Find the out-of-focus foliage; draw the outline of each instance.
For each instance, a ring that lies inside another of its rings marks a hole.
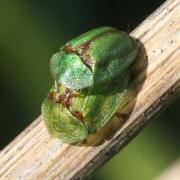
[[[112,1],[82,0],[71,1],[63,0],[46,1],[38,0],[12,0],[2,0],[0,3],[0,77],[1,86],[0,91],[1,96],[0,107],[1,120],[0,131],[0,147],[2,148],[30,123],[36,117],[40,114],[40,110],[41,102],[52,85],[52,81],[49,70],[49,60],[52,54],[58,50],[66,41],[79,34],[95,27],[109,25],[125,31],[129,31],[133,29],[164,1],[162,0],[147,1],[139,0],[135,1],[127,0],[110,0]],[[108,179],[145,180],[152,179],[171,162],[179,156],[179,152],[180,142],[178,141],[180,134],[178,130],[180,127],[179,118],[179,111],[180,101],[176,101],[172,106],[156,119],[132,142],[120,153],[116,156],[106,165],[96,173],[93,179]]]

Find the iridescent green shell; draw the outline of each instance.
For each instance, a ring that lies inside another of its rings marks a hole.
[[[102,27],[90,31],[79,36],[71,40],[64,45],[57,53],[52,56],[50,64],[52,74],[55,79],[65,86],[71,89],[80,89],[93,86],[97,84],[102,83],[115,77],[126,69],[129,65],[135,58],[138,51],[138,47],[136,42],[127,34],[114,28],[110,27]]]
[[[72,143],[80,141],[86,138],[89,134],[102,128],[111,118],[121,104],[127,88],[129,79],[128,70],[129,65],[132,63],[136,56],[138,51],[138,46],[135,40],[125,33],[111,27],[102,27],[90,31],[79,36],[66,43],[57,53],[52,56],[50,64],[51,70],[53,77],[57,83],[50,91],[49,95],[44,101],[42,105],[42,113],[49,132],[53,135],[59,138],[64,142],[68,143]]]

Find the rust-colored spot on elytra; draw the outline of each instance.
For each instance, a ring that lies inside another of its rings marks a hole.
[[[79,45],[78,44],[78,48],[79,48],[85,51],[89,48],[91,41],[88,41],[86,42]],[[83,53],[83,52],[82,51],[82,53]]]
[[[54,99],[56,95],[57,94],[53,91],[51,91],[48,96],[50,99]]]
[[[82,58],[82,59],[87,66],[91,69],[93,65],[93,61],[89,53],[89,48],[91,41],[87,41],[87,42],[80,44],[77,48],[78,53],[79,53]]]
[[[64,45],[64,49],[65,51],[70,53],[70,52],[72,53],[73,52],[81,57],[83,62],[90,68],[92,68],[93,62],[88,52],[90,41],[85,42],[87,43],[83,43],[75,47],[71,47],[73,46],[69,43],[68,43]]]
[[[64,50],[67,52],[75,52],[75,51],[70,43],[68,43],[64,45]]]
[[[72,102],[72,98],[73,96],[70,90],[68,89],[67,88],[63,94],[59,96],[59,100],[62,105],[67,108],[69,108],[71,106]]]
[[[71,114],[76,117],[78,119],[82,121],[83,120],[83,116],[82,112],[78,111],[76,111]]]
[[[111,30],[100,33],[97,35],[93,37],[89,40],[77,46],[72,46],[71,43],[68,43],[64,45],[64,50],[67,52],[73,52],[80,56],[85,65],[88,65],[86,66],[90,68],[88,69],[92,69],[92,67],[94,63],[94,62],[90,54],[89,53],[89,49],[91,42],[95,41],[96,40],[101,37],[102,37],[107,34],[115,33],[119,33],[120,32],[115,29],[109,29]],[[100,67],[102,67],[107,66],[111,58],[108,58],[108,59],[101,63],[100,61],[99,66]]]

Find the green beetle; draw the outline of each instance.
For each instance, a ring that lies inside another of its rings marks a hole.
[[[134,39],[127,34],[112,27],[100,27],[85,33],[67,42],[59,51],[52,56],[50,63],[50,67],[52,75],[55,81],[55,84],[50,91],[48,96],[44,101],[42,105],[42,113],[49,132],[53,135],[59,138],[64,142],[69,143],[77,142],[83,140],[91,133],[100,129],[109,121],[120,105],[126,92],[129,80],[128,73],[128,67],[134,60],[138,52],[138,45]]]

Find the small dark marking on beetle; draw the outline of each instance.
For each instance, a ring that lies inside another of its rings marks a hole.
[[[107,34],[108,33],[117,32],[117,30],[115,29],[111,29],[113,30],[106,31],[99,34],[95,36],[90,40],[78,46],[77,48],[80,49],[80,52],[79,52],[81,56],[82,56],[85,63],[86,64],[91,68],[92,68],[93,62],[92,58],[90,56],[88,51],[91,43],[92,42],[98,39],[98,38],[103,36]]]
[[[91,41],[87,41],[87,42],[82,44],[78,46],[77,45],[77,50],[82,58],[85,64],[91,69],[92,69],[93,63],[93,61],[88,51],[90,44]]]
[[[73,46],[69,43],[68,42],[65,46],[64,44],[64,50],[68,53],[74,53],[81,57],[82,60],[84,64],[88,66],[91,70],[92,69],[93,63],[93,61],[90,56],[88,52],[89,45],[90,41],[87,42],[76,47],[71,47]]]
[[[67,88],[63,94],[59,96],[59,101],[64,107],[69,108],[72,104],[72,99],[73,95],[69,89]]]
[[[85,65],[87,65],[87,67],[91,70],[92,70],[93,62],[93,60],[90,55],[88,51],[91,43],[92,42],[100,37],[109,33],[115,32],[119,33],[118,32],[116,29],[112,29],[108,31],[106,31],[101,33],[96,36],[95,36],[90,40],[76,47],[71,47],[73,46],[69,43],[68,43],[64,46],[64,50],[67,52],[73,52],[80,56]],[[108,63],[107,61],[106,63]]]
[[[55,92],[53,91],[51,91],[48,96],[51,100],[55,98]]]
[[[59,103],[60,102],[59,99],[58,95],[55,91],[51,91],[48,96],[49,99],[56,103]]]
[[[78,111],[76,111],[71,114],[81,121],[83,120],[83,116],[82,112]]]
[[[91,41],[88,41],[86,42],[79,45],[78,44],[78,49],[79,47],[82,51],[82,53],[86,53],[84,51],[88,50],[86,49],[89,48]]]
[[[73,46],[69,43],[68,43],[64,45],[64,50],[69,53],[73,52],[77,52],[71,47]]]

